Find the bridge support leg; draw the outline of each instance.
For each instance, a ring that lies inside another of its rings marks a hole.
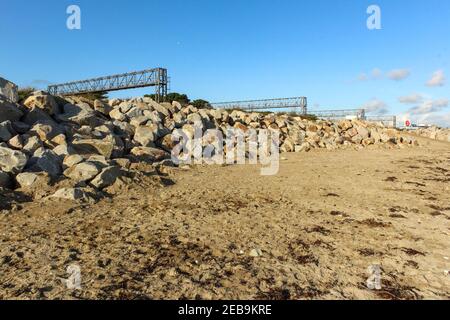
[[[160,69],[162,68],[158,69],[158,73],[157,77],[158,79],[155,90],[156,100],[158,102],[164,102],[167,96],[168,86],[168,81],[167,70],[165,69]]]

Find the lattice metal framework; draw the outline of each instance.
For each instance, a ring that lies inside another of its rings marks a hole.
[[[309,114],[317,116],[319,118],[331,120],[336,120],[340,119],[353,118],[364,120],[366,119],[366,113],[365,109],[342,109],[340,110],[316,110],[307,112],[309,113]]]
[[[388,116],[366,116],[366,121],[372,122],[379,123],[383,124],[385,127],[389,127],[396,128],[397,126],[397,117],[395,116],[390,115]]]
[[[156,97],[158,101],[163,101],[167,95],[168,87],[168,79],[167,70],[163,68],[156,68],[147,70],[120,74],[97,78],[60,84],[54,85],[50,85],[48,88],[48,92],[53,95],[63,95],[61,96],[112,91],[145,87],[154,86]]]
[[[292,98],[280,98],[276,99],[254,100],[243,101],[221,102],[211,104],[214,108],[221,109],[239,109],[253,111],[261,110],[280,109],[291,109],[293,108],[299,110],[303,114],[307,113],[307,97],[294,97]]]

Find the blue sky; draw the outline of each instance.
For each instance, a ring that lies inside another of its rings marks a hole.
[[[318,109],[366,107],[374,113],[390,113],[419,122],[432,122],[450,126],[449,90],[450,24],[450,1],[446,0],[328,0],[271,0],[145,0],[140,1],[98,0],[0,0],[0,30],[2,46],[0,53],[0,75],[24,86],[46,87],[48,82],[55,83],[155,67],[167,67],[172,80],[171,91],[187,93],[191,98],[204,98],[212,102],[245,99],[308,96],[310,107]],[[382,30],[370,30],[366,27],[367,7],[376,3],[381,9]],[[81,30],[68,30],[66,8],[73,3],[81,8]],[[115,93],[111,96],[143,95],[152,88]]]

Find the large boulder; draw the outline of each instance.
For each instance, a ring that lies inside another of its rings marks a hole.
[[[89,181],[96,177],[99,173],[100,171],[98,167],[98,166],[93,163],[89,162],[84,162],[77,164],[70,168],[64,171],[64,175],[69,178],[77,182],[84,182]]]
[[[30,133],[39,137],[41,141],[49,141],[62,134],[62,130],[52,121],[43,121],[34,125],[30,131]]]
[[[30,127],[29,125],[23,122],[19,121],[16,121],[12,123],[12,125],[14,129],[17,133],[22,134],[27,133],[29,131]]]
[[[135,131],[134,140],[142,146],[146,147],[151,146],[153,146],[154,142],[160,138],[170,133],[168,129],[159,124],[149,124],[149,125],[137,127]]]
[[[168,134],[158,141],[158,145],[163,149],[168,152],[171,152],[174,147],[175,147],[176,143],[173,138],[172,134]]]
[[[30,160],[31,170],[35,172],[47,172],[50,176],[55,177],[59,176],[62,172],[61,159],[54,151],[42,148],[38,148],[34,153]]]
[[[27,163],[27,156],[23,153],[19,151],[3,147],[0,147],[0,169],[5,172],[15,174],[19,173],[23,170]]]
[[[94,101],[94,110],[104,115],[109,115],[112,109],[109,105],[101,100],[98,100],[98,99]]]
[[[168,106],[164,106],[152,100],[150,102],[149,100],[149,105],[155,110],[164,115],[164,117],[166,117],[170,116],[170,112]]]
[[[120,166],[110,166],[106,168],[105,168],[91,181],[91,185],[95,186],[96,188],[101,189],[105,188],[114,184],[117,179],[118,178],[124,174]]]
[[[34,107],[44,110],[47,114],[52,115],[56,115],[60,113],[59,107],[54,97],[50,95],[43,92],[38,92],[34,93],[25,100],[23,104],[28,108],[30,109]]]
[[[1,171],[0,172],[0,188],[10,188],[12,184],[12,181],[10,175],[8,173]]]
[[[65,157],[63,161],[63,165],[65,169],[72,167],[84,161],[84,159],[81,155],[75,154],[71,155],[69,155]]]
[[[23,172],[25,173],[21,173],[16,176],[16,180],[18,184],[21,188],[25,188],[30,187],[38,181],[39,175],[38,173],[30,172]]]
[[[0,122],[8,121],[12,121],[12,122],[20,120],[24,113],[21,111],[19,105],[16,104],[9,101],[8,101],[0,96]]]
[[[57,124],[50,115],[49,115],[44,111],[41,109],[37,107],[32,107],[26,114],[24,117],[23,122],[30,126],[32,126],[35,124],[40,122],[45,123],[52,123],[56,126]]]
[[[13,83],[1,77],[0,78],[0,96],[4,96],[5,97],[10,101],[16,103],[17,103],[19,99],[18,92],[18,86]]]
[[[88,155],[91,154],[97,154],[102,155],[107,159],[111,158],[112,155],[116,146],[116,140],[114,136],[110,135],[102,139],[85,139],[73,140],[72,146],[76,153]]]
[[[110,118],[121,122],[127,120],[127,116],[121,112],[119,108],[116,108],[109,112],[109,114]]]
[[[75,123],[79,125],[86,125],[91,127],[95,127],[99,125],[101,121],[96,115],[94,110],[86,103],[80,103],[76,105],[72,104],[66,104],[64,107],[64,113],[57,116],[57,120],[65,122],[71,122]]]
[[[0,142],[6,142],[16,135],[12,126],[11,121],[7,120],[9,121],[1,122],[0,125]]]
[[[151,162],[156,162],[161,161],[165,159],[169,159],[170,157],[169,153],[166,152],[160,149],[149,147],[136,147],[131,150],[130,154],[140,161]]]
[[[43,145],[42,141],[36,136],[26,136],[24,139],[22,151],[28,153],[28,154],[32,154],[38,149],[42,147]]]
[[[369,136],[369,130],[366,128],[362,126],[357,126],[356,129],[358,133],[363,139],[367,139]]]
[[[56,198],[73,201],[87,202],[91,200],[91,199],[88,195],[83,189],[79,188],[62,188],[57,191],[50,197],[55,198]]]

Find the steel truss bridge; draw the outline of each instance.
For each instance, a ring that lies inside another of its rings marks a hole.
[[[366,113],[365,109],[342,109],[338,110],[316,110],[307,112],[309,113],[309,114],[317,116],[319,118],[330,120],[334,120],[350,118],[365,120],[366,118]]]
[[[385,127],[389,127],[396,128],[397,126],[397,118],[398,117],[389,115],[390,116],[368,116],[367,115],[366,120],[370,122],[380,123],[384,125]]]
[[[60,95],[62,96],[104,92],[147,87],[154,86],[155,88],[156,100],[161,103],[167,95],[168,89],[168,82],[167,69],[161,68],[156,68],[140,71],[120,74],[97,78],[60,84],[52,85],[48,86],[48,92],[53,95]]]
[[[238,101],[224,102],[212,103],[211,106],[218,109],[239,109],[243,110],[256,111],[276,109],[294,109],[301,112],[303,114],[307,113],[307,97],[294,97],[292,98],[286,98],[272,99],[258,100]]]

